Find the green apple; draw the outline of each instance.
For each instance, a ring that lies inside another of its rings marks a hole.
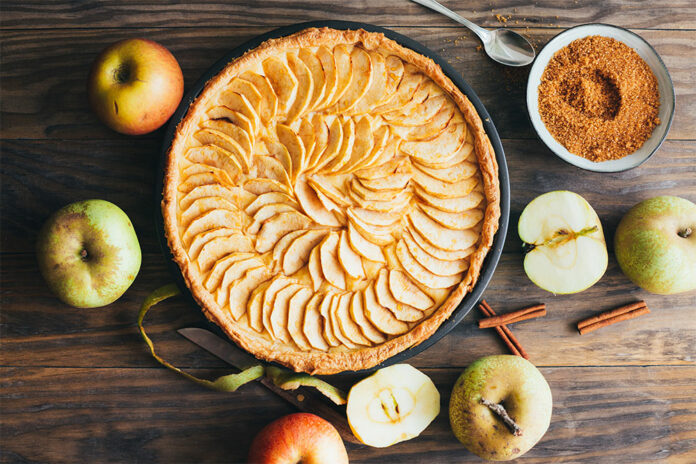
[[[131,135],[137,135],[151,132],[162,126],[171,116],[179,105],[183,95],[183,75],[178,63],[172,54],[163,46],[150,40],[136,38],[120,41],[103,50],[94,62],[88,81],[88,95],[93,110],[106,125],[119,132]]]
[[[553,191],[538,196],[527,205],[521,214],[518,225],[518,232],[525,252],[524,269],[530,280],[543,289],[556,294],[567,294],[579,292],[593,286],[607,270],[608,256],[601,223],[595,211],[583,197],[570,191]]]
[[[616,258],[623,272],[637,285],[650,292],[658,294],[674,294],[696,289],[696,204],[683,198],[672,196],[659,196],[638,203],[622,218],[617,228],[614,241]]]
[[[399,442],[411,439],[418,436],[436,418],[440,411],[440,395],[432,380],[426,375],[408,364],[398,364],[381,369],[353,386],[348,395],[346,413],[349,424],[355,436],[364,444],[375,447],[387,447]]]
[[[37,244],[37,254],[40,271],[53,292],[65,303],[78,308],[88,308],[108,305],[120,297],[130,286],[138,273],[141,263],[141,252],[138,240],[131,222],[125,213],[118,206],[106,201],[93,199],[70,204],[62,208],[49,218],[40,231]]]
[[[469,365],[456,382],[451,396],[449,408],[450,424],[455,436],[468,450],[486,460],[503,461],[514,459],[529,451],[542,437],[549,427],[552,410],[552,395],[548,384],[542,374],[533,364],[521,357],[509,355],[496,355],[481,358]]]

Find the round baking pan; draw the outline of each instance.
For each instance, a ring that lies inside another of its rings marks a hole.
[[[157,173],[155,197],[155,223],[162,250],[169,263],[171,271],[179,287],[192,303],[197,305],[186,286],[178,265],[174,262],[165,237],[161,207],[164,170],[168,151],[173,139],[176,127],[185,116],[191,103],[198,97],[207,82],[221,71],[228,63],[269,39],[283,37],[311,27],[327,27],[340,30],[351,30],[360,29],[380,33],[402,45],[432,59],[469,99],[476,109],[483,122],[483,126],[494,148],[499,169],[501,215],[498,231],[494,237],[493,244],[485,259],[477,282],[471,292],[466,295],[451,315],[431,337],[419,344],[396,354],[379,365],[363,372],[369,372],[376,369],[404,361],[430,347],[446,335],[463,319],[479,300],[492,277],[500,257],[508,228],[510,205],[510,192],[508,171],[502,145],[497,131],[487,111],[473,90],[461,76],[446,61],[431,50],[412,39],[384,28],[360,22],[334,21],[327,20],[301,23],[280,28],[261,35],[239,46],[226,55],[205,72],[185,95],[169,123],[165,133]],[[224,335],[222,331],[212,323],[208,323],[206,327],[220,335]]]

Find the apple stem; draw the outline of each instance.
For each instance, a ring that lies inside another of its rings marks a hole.
[[[686,227],[686,228],[678,232],[678,235],[683,238],[688,238],[692,233],[692,228],[690,227]]]
[[[517,425],[515,421],[511,418],[502,404],[494,403],[484,398],[481,398],[481,403],[491,409],[494,413],[498,415],[508,427],[510,429],[514,436],[521,436],[522,432],[521,428]]]
[[[86,249],[82,249],[80,253],[80,257],[81,256],[83,260],[86,260],[88,253]]]

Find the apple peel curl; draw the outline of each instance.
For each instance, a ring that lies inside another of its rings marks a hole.
[[[140,308],[137,322],[141,336],[149,348],[151,354],[155,360],[165,367],[200,385],[217,391],[228,392],[233,392],[242,386],[265,375],[277,386],[285,390],[294,390],[302,386],[315,388],[333,402],[339,405],[346,404],[346,393],[322,380],[307,374],[298,374],[285,369],[271,366],[265,366],[261,363],[250,366],[238,373],[222,376],[212,381],[199,378],[180,369],[165,360],[156,353],[153,342],[148,336],[143,325],[143,321],[148,311],[157,304],[167,299],[182,294],[176,284],[169,284],[155,290],[147,296]]]

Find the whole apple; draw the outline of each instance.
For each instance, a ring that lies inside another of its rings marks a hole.
[[[252,442],[250,449],[249,462],[255,464],[295,464],[301,462],[305,464],[349,464],[347,452],[338,431],[327,421],[313,414],[305,413],[298,413],[285,416],[269,424],[258,433]]]
[[[672,196],[659,196],[639,202],[622,218],[617,228],[614,242],[616,258],[623,272],[637,285],[650,292],[658,294],[674,294],[696,289],[696,204],[683,198]]]
[[[108,126],[118,132],[130,135],[138,135],[151,132],[162,126],[171,116],[179,105],[183,95],[183,76],[177,60],[165,47],[151,40],[137,38],[120,41],[103,50],[93,64],[88,81],[88,93],[91,106],[100,119]]]
[[[93,199],[70,204],[60,209],[49,218],[40,231],[37,244],[37,254],[40,271],[53,292],[65,303],[78,308],[90,308],[108,305],[120,297],[130,286],[138,273],[141,263],[141,252],[138,240],[130,220],[119,207],[107,201]]]
[[[481,358],[472,363],[461,375],[455,384],[450,400],[449,411],[451,427],[456,437],[470,451],[484,459],[495,461],[504,461],[514,459],[524,454],[538,442],[549,427],[552,410],[552,395],[547,382],[539,370],[531,363],[522,357],[509,355],[496,355]]]

